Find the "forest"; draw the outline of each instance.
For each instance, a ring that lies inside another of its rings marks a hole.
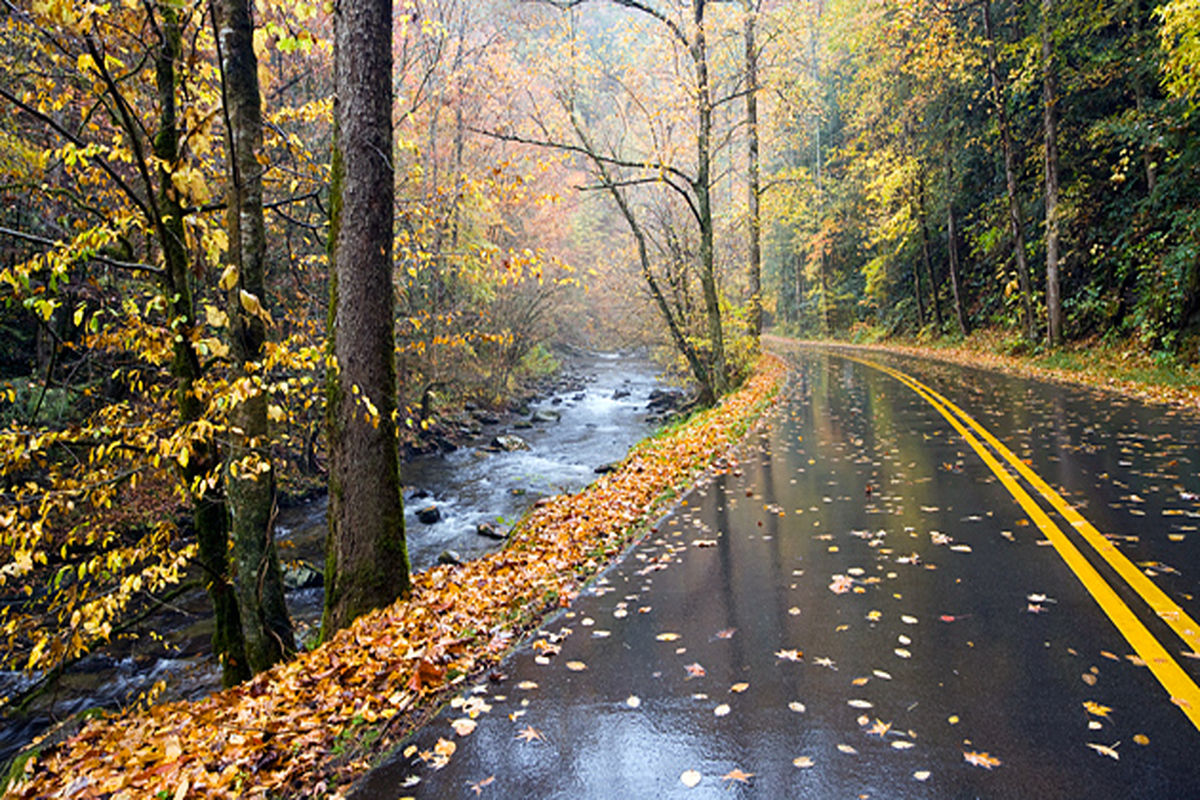
[[[565,349],[648,351],[700,409],[716,404],[753,374],[763,332],[830,341],[956,341],[985,329],[1017,355],[1120,341],[1180,369],[1200,361],[1200,1],[960,0],[396,0],[6,0],[0,4],[0,330],[0,670],[12,677],[0,713],[21,705],[87,654],[109,647],[140,617],[185,587],[204,586],[216,621],[211,648],[229,687],[292,657],[298,648],[283,598],[272,528],[280,501],[331,492],[322,639],[410,589],[400,498],[404,457],[445,443],[465,407],[504,408],[559,366]]]

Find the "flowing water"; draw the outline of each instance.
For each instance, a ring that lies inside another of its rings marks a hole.
[[[464,560],[501,548],[502,542],[477,534],[480,522],[504,532],[540,497],[576,490],[593,481],[597,467],[620,460],[632,445],[650,433],[657,421],[646,409],[651,392],[661,388],[655,367],[644,357],[612,353],[573,356],[567,366],[568,377],[558,382],[555,392],[529,404],[529,415],[479,415],[490,421],[470,443],[450,453],[420,456],[402,465],[408,550],[414,571],[429,567],[448,549]],[[211,623],[206,595],[198,590],[166,605],[132,633],[137,634],[77,663],[23,715],[0,719],[0,765],[54,722],[90,708],[115,708],[132,701],[159,681],[166,682],[166,697],[198,698],[219,687],[220,675],[208,652]],[[319,573],[323,570],[326,498],[322,496],[280,512],[275,531],[284,563],[305,563]],[[287,600],[300,641],[316,633],[323,600],[323,588],[318,586],[288,591]],[[30,679],[21,673],[0,672],[0,697],[21,691]],[[516,433],[530,449],[507,452],[491,446],[496,436]],[[428,525],[418,520],[418,512],[436,505],[440,519]],[[538,411],[558,413],[558,420],[531,422]]]

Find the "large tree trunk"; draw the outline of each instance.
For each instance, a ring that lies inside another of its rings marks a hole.
[[[189,334],[194,322],[182,209],[167,169],[177,161],[179,136],[175,91],[175,65],[182,58],[182,27],[175,6],[162,4],[161,45],[155,53],[156,87],[160,108],[160,126],[151,145],[160,166],[155,214],[164,257],[163,290],[169,303],[177,334],[173,346],[172,375],[176,381],[175,400],[183,424],[199,421],[204,409],[193,388],[201,374],[201,367]],[[187,486],[202,486],[193,499],[193,526],[197,540],[199,565],[205,574],[206,588],[214,607],[213,652],[222,666],[222,681],[228,687],[249,677],[236,597],[228,579],[228,522],[224,499],[216,489],[204,489],[203,480],[221,463],[216,443],[211,439],[193,441],[182,476]]]
[[[704,20],[706,0],[693,0],[695,32],[691,45],[691,52],[696,74],[698,114],[697,133],[697,172],[693,188],[697,198],[700,241],[700,280],[705,306],[710,353],[709,361],[712,374],[711,383],[718,396],[724,394],[728,388],[720,307],[715,264],[714,225],[711,207],[711,160],[712,102],[709,81]]]
[[[335,130],[332,170],[331,277],[327,419],[330,466],[325,608],[321,627],[326,638],[362,613],[387,604],[409,591],[409,578],[395,426],[395,378],[393,318],[392,251],[394,191],[391,70],[392,3],[388,0],[343,0],[334,7]]]
[[[213,17],[221,63],[228,152],[227,222],[230,266],[237,271],[236,279],[228,282],[228,306],[233,354],[240,373],[241,401],[232,409],[226,479],[226,486],[234,548],[234,580],[248,664],[253,673],[263,671],[295,651],[295,642],[285,602],[273,527],[275,480],[270,457],[267,403],[259,367],[266,337],[265,236],[262,201],[262,166],[259,160],[262,140],[261,104],[249,0],[217,0],[213,4]]]
[[[1049,345],[1057,347],[1063,343],[1063,327],[1059,272],[1060,232],[1058,208],[1059,192],[1059,161],[1057,143],[1057,74],[1054,59],[1052,14],[1053,10],[1053,0],[1042,0],[1042,41],[1044,121],[1044,135],[1045,153],[1044,157],[1046,197],[1045,202],[1046,226],[1045,240],[1046,250],[1046,300],[1048,324],[1047,334]]]
[[[991,83],[993,104],[996,110],[1004,160],[1010,224],[1021,296],[1024,336],[1032,341],[1036,336],[1030,271],[1027,258],[1023,216],[1021,209],[1016,177],[1015,152],[1006,108],[999,77],[995,42],[993,36],[990,0],[983,0],[983,18],[986,47],[987,66]]]
[[[760,176],[757,96],[758,86],[758,58],[755,29],[757,12],[753,0],[745,0],[744,46],[747,83],[746,109],[748,145],[748,211],[749,215],[748,278],[750,301],[748,328],[750,335],[756,339],[761,335],[762,327],[761,252]]]

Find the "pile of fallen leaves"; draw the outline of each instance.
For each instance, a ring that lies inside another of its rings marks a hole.
[[[10,788],[9,797],[124,797],[319,796],[333,793],[368,766],[367,757],[402,737],[416,710],[435,701],[447,688],[496,663],[535,618],[552,607],[569,604],[584,579],[617,554],[668,497],[729,448],[773,398],[786,372],[783,361],[767,354],[743,388],[680,427],[634,448],[620,468],[578,493],[541,501],[513,535],[506,549],[461,566],[440,566],[416,575],[411,597],[361,618],[320,647],[238,686],[195,702],[174,702],[91,721],[80,733],[28,760],[22,781]]]

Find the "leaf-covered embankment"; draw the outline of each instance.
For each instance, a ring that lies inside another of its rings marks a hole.
[[[507,549],[461,566],[440,566],[417,575],[410,598],[363,616],[324,645],[241,685],[193,703],[177,702],[92,721],[77,735],[27,761],[23,780],[5,796],[25,798],[66,795],[73,797],[317,796],[333,793],[369,765],[368,758],[402,736],[422,705],[435,702],[445,687],[497,662],[531,620],[576,596],[580,582],[617,554],[675,492],[738,440],[774,398],[787,370],[779,357],[764,355],[747,383],[717,406],[635,448],[616,471],[574,495],[558,496],[542,503],[524,520]]]

